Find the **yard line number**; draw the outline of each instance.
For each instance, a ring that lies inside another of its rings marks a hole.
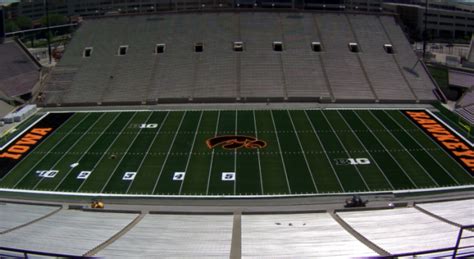
[[[334,160],[337,166],[338,165],[367,165],[371,164],[370,160],[367,158],[336,158]]]

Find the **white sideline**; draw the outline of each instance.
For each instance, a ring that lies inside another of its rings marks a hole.
[[[48,112],[46,113],[35,121],[29,125],[29,126],[19,133],[13,138],[2,146],[0,147],[0,151],[2,151],[5,147],[9,145],[13,142],[20,136],[31,128],[35,125],[42,119],[47,116],[50,112]]]
[[[430,115],[434,117],[439,121],[445,126],[455,133],[457,136],[461,138],[468,143],[472,148],[474,145],[474,144],[467,139],[461,134],[437,116],[435,114],[428,110],[426,110]]]
[[[216,199],[221,198],[230,198],[234,199],[251,198],[275,198],[298,197],[307,197],[330,196],[348,196],[356,194],[363,195],[380,195],[403,194],[421,193],[425,192],[457,190],[469,189],[473,189],[474,185],[463,185],[461,186],[456,186],[437,188],[425,188],[409,190],[382,191],[362,192],[327,193],[318,193],[296,194],[287,194],[265,195],[154,195],[138,194],[92,193],[61,192],[29,190],[18,189],[0,188],[0,193],[4,192],[29,194],[33,194],[71,196],[91,197],[132,198],[212,198]]]

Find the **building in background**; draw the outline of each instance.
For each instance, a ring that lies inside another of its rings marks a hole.
[[[464,39],[468,40],[474,31],[474,4],[471,0],[470,2],[439,0],[429,0],[427,16],[427,28],[430,38],[456,39]],[[390,0],[383,4],[384,10],[398,13],[401,19],[409,33],[411,38],[421,40],[424,30],[425,12],[426,4],[425,0]]]
[[[92,16],[121,13],[149,13],[159,11],[174,11],[204,9],[245,8],[279,8],[302,9],[310,9],[336,11],[380,12],[383,0],[48,0],[49,4],[50,12],[71,17],[72,16]],[[15,3],[10,4],[8,8],[9,16],[13,18],[21,16],[25,16],[34,20],[39,19],[44,15],[44,0],[22,0]]]

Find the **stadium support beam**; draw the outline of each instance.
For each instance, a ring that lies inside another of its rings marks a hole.
[[[424,21],[423,41],[423,60],[426,60],[426,49],[428,34],[427,30],[427,26],[428,10],[429,0],[424,0],[426,1],[425,4]]]
[[[5,18],[4,14],[4,10],[2,6],[0,6],[0,44],[3,44],[6,36]]]
[[[52,62],[52,58],[51,43],[51,32],[50,27],[49,10],[49,2],[48,0],[44,0],[45,11],[46,15],[47,31],[47,36],[48,50],[49,64],[53,63]]]

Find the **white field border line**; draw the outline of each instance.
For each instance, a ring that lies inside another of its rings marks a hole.
[[[0,151],[3,151],[4,148],[9,145],[13,142],[20,136],[26,132],[34,126],[41,120],[49,114],[49,112],[48,112],[29,125],[29,126],[19,133],[15,134],[17,135],[9,141],[1,147],[0,146]],[[67,113],[69,113],[68,111]]]
[[[153,193],[155,192],[162,174],[167,162],[167,160],[170,154],[175,142],[177,135],[178,135],[185,117],[186,117],[187,113],[187,111],[184,111],[179,124],[177,128],[171,143],[169,146],[166,157],[165,158],[162,165],[161,166],[160,171],[156,180],[153,187],[152,192]]]
[[[345,145],[341,140],[338,134],[336,134],[334,128],[332,124],[329,120],[324,112],[320,113],[322,114],[326,122],[327,122],[331,129],[334,133],[333,133],[336,137],[338,141],[343,148],[345,152],[345,153],[348,157],[352,157],[351,153],[348,150]],[[371,191],[371,189],[369,185],[367,183],[365,179],[361,173],[359,169],[356,165],[353,165],[353,167],[357,172],[364,184],[367,189],[367,190]]]
[[[426,108],[418,107],[412,107],[414,108],[406,107],[351,107],[353,108],[347,107],[329,107],[325,108],[315,108],[316,110],[320,109],[318,110],[427,110]]]
[[[139,129],[135,134],[132,141],[131,141],[126,150],[114,168],[112,172],[107,180],[101,189],[101,192],[105,192],[104,191],[115,174],[121,173],[117,171],[122,164],[123,159],[128,155],[128,153],[133,145],[140,134],[142,132],[143,128],[139,128]],[[146,122],[147,123],[148,123],[153,113],[154,112],[150,112],[150,113],[145,120]]]
[[[70,109],[72,110],[51,110],[46,113],[93,113],[100,112],[104,113],[113,112],[173,112],[196,111],[233,111],[236,109],[229,109],[224,106],[229,104],[227,103],[220,103],[215,106],[222,106],[223,108],[192,107],[185,107],[184,109],[176,108],[144,109],[112,109],[108,110],[104,109],[78,110]],[[323,106],[319,107],[287,107],[283,109],[281,108],[272,108],[261,106],[265,103],[254,103],[258,106],[250,107],[244,107],[238,110],[247,111],[257,110],[260,111],[283,110],[426,110],[426,107],[352,107],[354,108],[346,107],[327,107]]]
[[[440,150],[450,158],[456,165],[463,170],[466,170],[456,159],[451,156],[451,154],[442,147],[440,146],[438,142],[437,142],[432,138],[428,135],[422,131],[426,138],[430,140],[433,143],[437,150]],[[419,126],[414,122],[410,119],[407,120],[413,125],[413,127],[420,129],[419,128]],[[467,174],[471,176],[471,178],[474,178],[474,176],[470,174]],[[404,116],[406,115],[401,114]]]
[[[352,133],[356,138],[362,147],[364,147],[365,152],[367,153],[374,162],[377,167],[384,177],[389,185],[390,185],[391,189],[395,189],[391,182],[385,174],[384,172],[372,155],[367,148],[360,138],[356,133],[352,132]],[[338,111],[339,116],[341,117],[347,127],[353,130],[353,129],[349,123],[347,121],[343,114]]]
[[[199,120],[197,125],[193,139],[192,145],[191,145],[189,153],[185,167],[184,172],[186,173],[188,169],[191,159],[193,151],[197,137],[201,123],[204,111],[201,111],[200,114]],[[187,178],[185,177],[183,178],[181,182],[178,194],[181,194],[185,179]]]
[[[262,196],[264,194],[263,179],[261,167],[260,154],[258,147],[257,149],[257,156],[259,169],[260,183],[261,188],[261,192]],[[254,123],[255,135],[258,140],[258,131],[256,121],[255,110],[252,111]]]
[[[68,112],[77,113],[94,113],[101,112],[105,113],[112,112],[152,112],[169,111],[166,109],[160,110],[144,109],[140,109],[120,110],[116,109],[112,110],[103,110],[97,109],[99,110],[94,109],[88,110],[77,110],[71,109],[73,110],[61,111],[50,111],[47,113],[70,113]],[[175,111],[179,111],[181,110],[177,110]]]
[[[115,116],[109,123],[102,131],[102,132],[94,141],[86,150],[86,151],[82,153],[77,162],[81,162],[84,157],[97,142],[102,136],[103,134],[112,123],[117,119],[120,114],[121,113],[117,113]],[[55,192],[59,187],[67,178],[74,169],[75,168],[70,168],[67,173],[61,180],[54,189]]]
[[[116,141],[128,127],[135,117],[136,115],[136,111],[127,121],[125,124],[125,125],[121,130],[119,134],[116,134],[116,135],[112,141],[108,146],[106,150],[102,154],[95,164],[94,165],[92,169],[89,170],[92,172],[94,172],[97,167],[104,158]],[[80,185],[78,186],[76,190],[79,191],[90,178],[89,176],[88,178],[84,179]],[[110,126],[116,119],[111,123],[111,124],[107,126],[108,129]],[[104,135],[102,134],[98,137],[100,138]]]
[[[453,128],[448,124],[446,123],[441,119],[429,110],[424,110],[432,116],[434,117],[445,126],[448,128],[459,137],[463,139],[465,141],[472,147],[474,147],[474,143],[471,142],[467,139],[461,134]]]
[[[459,184],[458,180],[454,178],[448,170],[436,159],[432,156],[431,152],[428,152],[425,150],[421,152],[425,152],[438,166],[442,168],[453,181],[457,184]],[[394,119],[389,113],[385,112],[384,112],[397,126],[403,129],[405,134],[409,136],[411,139],[415,141],[417,145],[424,149],[424,147],[423,145],[419,143],[419,141],[406,131],[405,128],[400,125],[399,122]],[[426,173],[432,180],[436,182],[434,178],[427,172],[425,168],[422,169],[426,172]],[[409,152],[412,157],[411,152],[407,150],[408,154]],[[417,163],[421,165],[418,161],[418,160],[414,159],[418,162]],[[437,185],[439,186],[438,182]]]
[[[387,130],[387,132],[400,146],[413,160],[431,180],[436,186],[439,186],[439,183],[430,175],[426,169],[413,155],[408,149],[385,125],[375,114],[369,111],[370,115],[381,125]],[[389,114],[384,111],[384,114],[399,127],[404,131],[400,133],[405,133],[410,139],[414,140],[414,138],[406,131],[404,129],[401,125],[392,118]],[[423,150],[424,146],[420,144],[415,140],[415,141],[419,147]],[[433,159],[437,164],[437,161],[430,155],[431,159]],[[429,152],[425,152],[425,153],[429,154]],[[444,169],[445,171],[444,167],[440,166]],[[457,181],[455,182],[459,184]]]
[[[306,118],[311,127],[313,131],[313,133],[317,139],[320,147],[326,151],[322,142],[320,139],[319,135],[318,135],[314,126],[307,112],[308,111],[304,111]],[[330,158],[327,152],[323,152],[337,180],[342,191],[345,192],[345,190],[334,167]]]
[[[86,115],[73,127],[63,136],[60,138],[50,150],[54,150],[57,147],[79,126],[88,116],[89,115]],[[28,176],[29,176],[36,167],[42,162],[43,162],[46,157],[47,156],[44,156],[36,162],[33,166],[28,168],[26,173],[15,183],[14,188]],[[33,150],[30,154],[34,153],[34,151]],[[16,164],[19,165],[20,163]],[[10,170],[13,171],[13,170],[14,169]]]
[[[238,178],[237,177],[237,149],[234,149],[234,172],[236,177],[235,178],[233,182],[233,192],[235,196],[236,194],[236,183]],[[239,134],[238,133],[238,113],[236,109],[235,111],[235,135]]]
[[[275,130],[275,134],[277,141],[279,151],[284,173],[285,173],[286,180],[290,194],[292,193],[286,169],[286,165],[283,156],[283,152],[282,152],[280,143],[278,134],[276,131],[276,126],[273,114],[273,111],[270,111],[270,113],[272,121],[273,127]]]
[[[209,164],[208,178],[206,190],[206,195],[208,195],[209,191],[210,181],[213,167],[214,153],[214,147],[212,150],[211,157],[210,166]],[[218,128],[220,120],[220,117],[221,111],[217,111],[218,113],[217,121],[216,123],[214,137],[216,137],[218,132]]]
[[[161,124],[159,128],[155,133],[153,138],[148,147],[146,153],[144,153],[143,157],[137,170],[137,176],[140,171],[143,165],[143,164],[146,160],[146,159],[150,157],[150,151],[153,146],[155,143],[157,138],[160,134],[160,132],[163,126],[167,121],[170,112],[166,112],[166,116],[164,117],[160,123]],[[126,193],[127,194],[135,181],[135,177],[132,181],[132,182],[128,187]]]
[[[316,184],[313,173],[313,171],[310,167],[305,152],[298,134],[296,131],[296,128],[293,120],[289,110],[287,110],[287,113],[293,128],[294,132],[293,134],[296,136],[300,149],[302,152],[308,172],[309,173],[314,187],[315,187],[315,191],[319,193],[319,191]]]
[[[413,186],[415,186],[415,188],[419,188],[418,187],[416,184],[406,171],[401,165],[397,159],[395,158],[390,150],[386,148],[385,144],[380,140],[378,136],[371,131],[370,132],[370,128],[366,123],[359,115],[360,114],[353,112],[369,131],[371,134],[384,149],[385,151],[390,157],[397,165],[408,179]]]
[[[355,194],[366,195],[375,195],[373,194],[382,195],[403,194],[412,193],[435,192],[442,192],[452,190],[466,190],[473,189],[474,185],[463,185],[461,186],[456,186],[437,188],[420,188],[408,190],[381,191],[361,192],[347,192],[337,193],[331,192],[325,193],[303,194],[295,194],[263,195],[155,195],[133,194],[112,194],[98,193],[64,192],[46,191],[30,190],[18,189],[0,188],[0,192],[18,193],[25,194],[36,194],[70,196],[99,197],[146,198],[212,198],[216,199],[221,198],[234,198],[238,199],[247,198],[264,198],[299,197],[335,196],[346,196]]]
[[[83,134],[78,138],[74,141],[74,142],[61,156],[49,169],[50,170],[54,170],[56,166],[58,166],[69,153],[72,149],[76,147],[76,146],[87,134],[87,132],[91,130],[100,120],[105,114],[101,114],[95,121],[93,124],[88,127],[88,129],[85,134]],[[33,187],[32,189],[36,189],[41,182],[43,182],[45,178],[43,176]],[[90,114],[86,116],[87,119],[90,115]],[[68,172],[67,171],[66,176],[69,172],[69,169]],[[82,124],[83,121],[82,120],[80,124]],[[62,172],[58,172],[59,175]]]
[[[19,162],[11,169],[10,170],[5,176],[4,174],[4,178],[11,174],[21,163]],[[64,127],[73,116],[71,116],[62,124],[55,130],[57,130],[62,129],[60,128]],[[23,159],[27,159],[28,158],[33,154],[36,152],[32,151],[28,153]],[[50,134],[43,140],[46,141],[51,137],[55,134]],[[35,150],[40,147],[40,145],[36,147],[35,146]],[[24,175],[23,177],[25,177]]]

